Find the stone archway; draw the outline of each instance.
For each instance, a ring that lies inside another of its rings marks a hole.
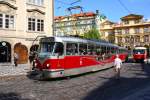
[[[1,41],[0,44],[0,63],[4,63],[11,62],[11,44],[5,41]]]
[[[145,45],[143,46],[147,48],[148,56],[149,58],[150,56],[150,46],[145,44]]]
[[[30,49],[30,52],[33,52],[38,50],[39,45],[35,44],[36,45],[32,45]]]
[[[14,48],[14,52],[16,52],[17,53],[19,57],[18,64],[24,64],[28,63],[28,50],[26,46],[20,43],[16,43],[18,44],[15,44]]]

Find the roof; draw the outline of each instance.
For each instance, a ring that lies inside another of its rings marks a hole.
[[[136,47],[133,49],[146,49],[146,47]]]
[[[115,24],[115,23],[108,20],[105,21],[101,24],[104,25],[110,25]]]
[[[136,19],[142,19],[144,17],[141,15],[133,14],[129,14],[129,15],[122,17],[121,20],[125,20]]]
[[[63,36],[57,36],[55,37],[51,37],[41,38],[42,42],[44,40],[45,41],[54,40],[58,42],[65,42],[63,41],[71,42],[84,43],[96,44],[104,46],[116,47],[120,47],[116,45],[108,42],[109,41],[100,40],[88,39],[84,39],[77,37]]]
[[[57,16],[53,19],[57,20],[61,20],[68,17],[90,17],[95,16],[97,15],[93,12],[84,12],[86,13],[82,13],[74,14],[70,16]]]

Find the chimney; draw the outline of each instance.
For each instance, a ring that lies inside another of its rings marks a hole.
[[[99,15],[99,10],[96,10],[96,14]]]

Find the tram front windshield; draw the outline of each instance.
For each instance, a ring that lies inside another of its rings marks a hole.
[[[39,52],[42,53],[56,54],[57,53],[62,54],[63,52],[63,44],[58,42],[44,42],[40,43],[40,45]]]
[[[145,50],[141,49],[140,49],[133,50],[133,53],[136,54],[144,54],[145,52]]]

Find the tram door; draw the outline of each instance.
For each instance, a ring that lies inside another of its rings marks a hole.
[[[0,63],[10,62],[11,60],[11,47],[9,43],[5,42],[0,42]]]

